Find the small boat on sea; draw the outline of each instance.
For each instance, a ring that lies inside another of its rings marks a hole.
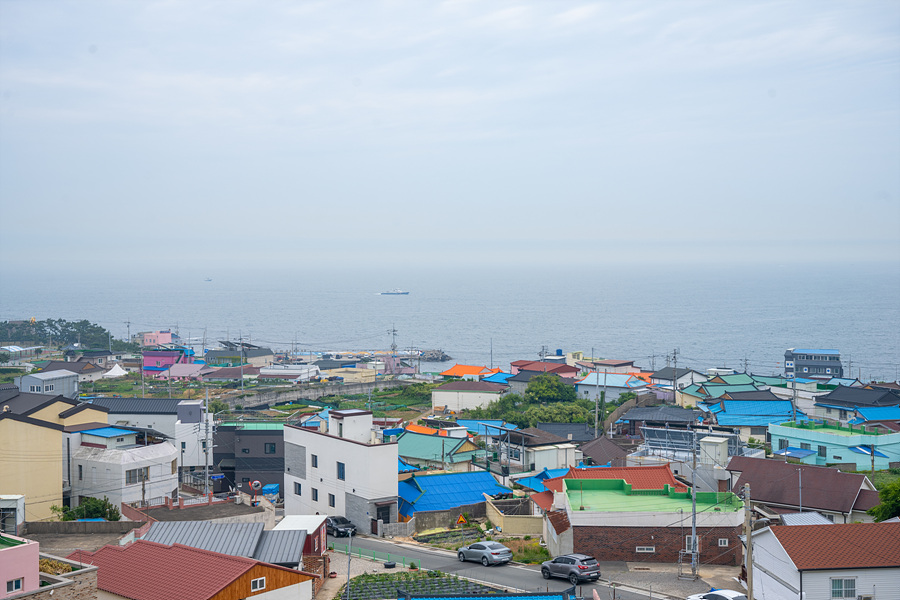
[[[394,288],[394,289],[387,291],[380,292],[380,295],[409,295],[409,291],[404,291],[398,288]]]

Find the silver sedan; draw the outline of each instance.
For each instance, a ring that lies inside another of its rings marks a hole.
[[[487,541],[489,542],[478,542],[458,549],[458,558],[460,562],[471,561],[481,562],[485,566],[508,563],[512,558],[512,551],[507,547],[499,543]]]

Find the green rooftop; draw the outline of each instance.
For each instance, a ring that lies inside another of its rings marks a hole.
[[[818,423],[807,421],[805,422],[788,422],[780,424],[781,426],[796,429],[819,431],[830,434],[848,437],[859,435],[868,435],[875,436],[888,434],[875,431],[866,431],[862,425],[856,426],[849,424],[845,426]]]
[[[585,511],[602,512],[648,512],[663,513],[692,512],[691,492],[677,492],[667,484],[662,490],[633,490],[631,485],[622,480],[606,480],[568,479],[564,481],[570,505],[577,511],[582,506]],[[743,509],[742,501],[731,492],[720,493],[714,492],[697,492],[697,512],[737,512]]]
[[[231,426],[240,427],[246,430],[282,430],[284,426],[284,422],[254,422],[232,421],[219,423],[219,426]]]
[[[8,548],[24,544],[26,541],[16,539],[0,534],[0,549]]]

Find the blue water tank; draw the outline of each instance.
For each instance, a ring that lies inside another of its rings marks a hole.
[[[556,352],[556,356],[563,356],[563,350],[561,349],[557,349]]]

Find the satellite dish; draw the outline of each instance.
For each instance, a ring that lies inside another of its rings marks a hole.
[[[257,480],[251,483],[250,486],[252,490],[257,491],[261,490],[262,486],[261,482]]]

